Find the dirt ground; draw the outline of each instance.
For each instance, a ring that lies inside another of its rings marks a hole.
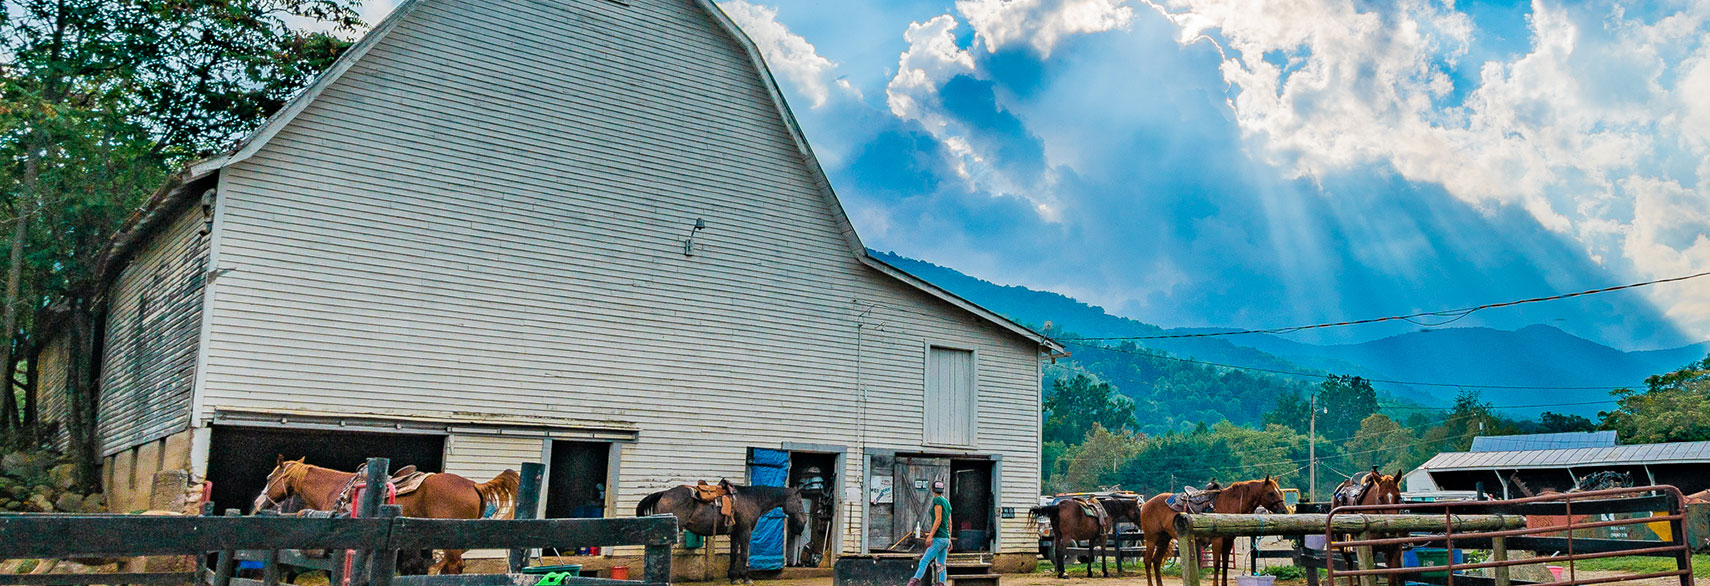
[[[1122,577],[1101,578],[1097,577],[1089,579],[1084,576],[1072,576],[1068,579],[1058,579],[1047,573],[1034,574],[1017,574],[1003,575],[1002,586],[1146,586],[1145,576],[1135,573],[1127,573]],[[826,577],[790,580],[756,581],[756,586],[833,586],[832,578]],[[1647,586],[1678,586],[1679,582],[1671,579],[1652,579],[1648,580],[1611,582],[1615,584]],[[1582,572],[1580,578],[1614,577],[1621,574],[1608,572]],[[726,581],[678,583],[684,586],[726,586]],[[1182,581],[1177,577],[1165,576],[1165,586],[1180,586]],[[1276,581],[1276,586],[1304,586],[1305,581]],[[1695,583],[1700,586],[1710,586],[1710,579],[1699,578]],[[1231,576],[1231,586],[1234,586],[1234,576]]]

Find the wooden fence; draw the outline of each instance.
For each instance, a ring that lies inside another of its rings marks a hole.
[[[348,583],[352,586],[538,586],[544,576],[520,573],[529,549],[644,545],[644,568],[640,580],[617,580],[557,575],[547,582],[562,586],[667,586],[671,575],[671,548],[677,540],[677,519],[667,515],[640,518],[532,520],[538,491],[524,487],[517,509],[519,519],[448,520],[401,517],[397,506],[377,504],[383,491],[367,490],[358,506],[375,514],[355,517],[239,516],[234,509],[222,516],[67,515],[0,515],[0,558],[104,559],[143,556],[194,556],[196,570],[188,572],[0,575],[0,585],[47,586],[101,584],[192,584],[218,586],[277,586],[287,565],[331,570],[332,584]],[[395,572],[398,552],[430,549],[511,549],[511,574],[400,576]],[[347,574],[322,559],[304,555],[302,549],[353,553]],[[262,561],[260,579],[237,576],[240,558]],[[368,486],[383,486],[386,470],[384,460],[371,461]],[[523,483],[538,487],[542,470],[539,464],[524,465]]]

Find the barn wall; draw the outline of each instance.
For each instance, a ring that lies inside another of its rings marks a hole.
[[[869,449],[923,452],[924,361],[930,343],[978,351],[977,436],[967,452],[1002,455],[1002,506],[1026,509],[1038,495],[1038,345],[859,264],[747,56],[708,16],[688,0],[510,2],[427,0],[254,156],[222,175],[221,284],[212,297],[203,410],[292,411],[482,419],[518,415],[559,426],[633,427],[639,439],[622,447],[616,511],[631,510],[643,494],[696,479],[743,478],[747,449],[796,441],[843,446],[855,457]],[[1008,552],[1033,549],[1024,519],[1004,520],[1003,548]],[[847,501],[845,549],[859,548],[859,501]],[[683,242],[697,217],[707,222],[687,257]],[[861,490],[864,474],[852,464],[845,488]]]
[[[207,256],[207,237],[201,233],[206,222],[199,207],[185,210],[136,253],[109,288],[98,410],[98,430],[104,457],[184,431],[188,426],[203,305],[204,270]]]
[[[52,424],[55,428],[52,444],[54,448],[62,451],[67,449],[69,444],[69,434],[65,423],[68,415],[66,390],[70,343],[70,335],[56,335],[46,344],[36,358],[39,362],[35,390],[38,421],[45,424]]]

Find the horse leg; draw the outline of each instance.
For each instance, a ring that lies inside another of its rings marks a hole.
[[[1056,573],[1058,579],[1067,579],[1065,564],[1064,540],[1059,530],[1054,531],[1052,545],[1052,558]]]
[[[1393,568],[1401,566],[1402,553],[1400,547],[1396,547],[1389,549],[1386,561],[1386,567]],[[1390,586],[1401,586],[1401,577],[1396,574],[1390,574],[1389,581]]]
[[[732,549],[730,575],[732,583],[752,584],[748,569],[749,544],[752,533],[752,527],[743,528],[739,523],[739,527],[734,527],[731,533]]]
[[[1101,539],[1100,544],[1101,556],[1100,554],[1101,566],[1101,571],[1104,577],[1110,577],[1108,565],[1109,555],[1109,541],[1106,539]],[[1119,563],[1119,572],[1120,570],[1120,561]]]
[[[440,573],[443,575],[461,575],[466,567],[462,557],[463,550],[443,550],[444,554],[444,559]]]

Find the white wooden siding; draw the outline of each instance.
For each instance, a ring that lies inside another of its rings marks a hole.
[[[188,426],[202,313],[207,238],[200,233],[205,223],[199,208],[191,207],[139,250],[108,290],[104,357],[102,361],[98,423],[102,452],[105,456],[185,430]]]
[[[522,462],[541,462],[545,439],[538,437],[473,434],[454,434],[448,437],[446,444],[445,471],[463,476],[478,483],[487,481],[508,469],[519,471]],[[469,550],[464,556],[470,559],[496,559],[507,556],[506,550]]]
[[[975,399],[975,358],[974,351],[930,345],[928,352],[925,392],[924,440],[926,444],[952,446],[970,446],[975,444],[974,428],[977,406]]]
[[[690,0],[571,0],[494,3],[475,0],[427,0],[252,158],[222,171],[221,283],[211,300],[203,415],[220,410],[320,410],[333,413],[449,417],[530,416],[560,424],[624,422],[640,430],[637,443],[623,446],[616,510],[627,511],[647,492],[698,479],[743,478],[747,450],[795,441],[844,446],[856,457],[868,448],[922,451],[926,342],[979,351],[978,432],[969,450],[1003,455],[1002,506],[1024,508],[1038,495],[1038,345],[862,265],[852,254],[759,78],[736,43]],[[1024,519],[1004,520],[1004,549],[1031,550]],[[681,243],[697,217],[707,221],[693,257],[684,257]],[[858,548],[859,502],[853,500],[844,520],[855,523],[844,547]],[[845,487],[859,488],[865,473],[853,464]],[[446,466],[462,461],[455,437]]]
[[[53,337],[38,355],[37,379],[35,390],[37,406],[38,422],[55,424],[55,433],[52,443],[55,449],[68,450],[69,435],[66,421],[69,414],[67,407],[67,382],[70,335],[60,334]]]

